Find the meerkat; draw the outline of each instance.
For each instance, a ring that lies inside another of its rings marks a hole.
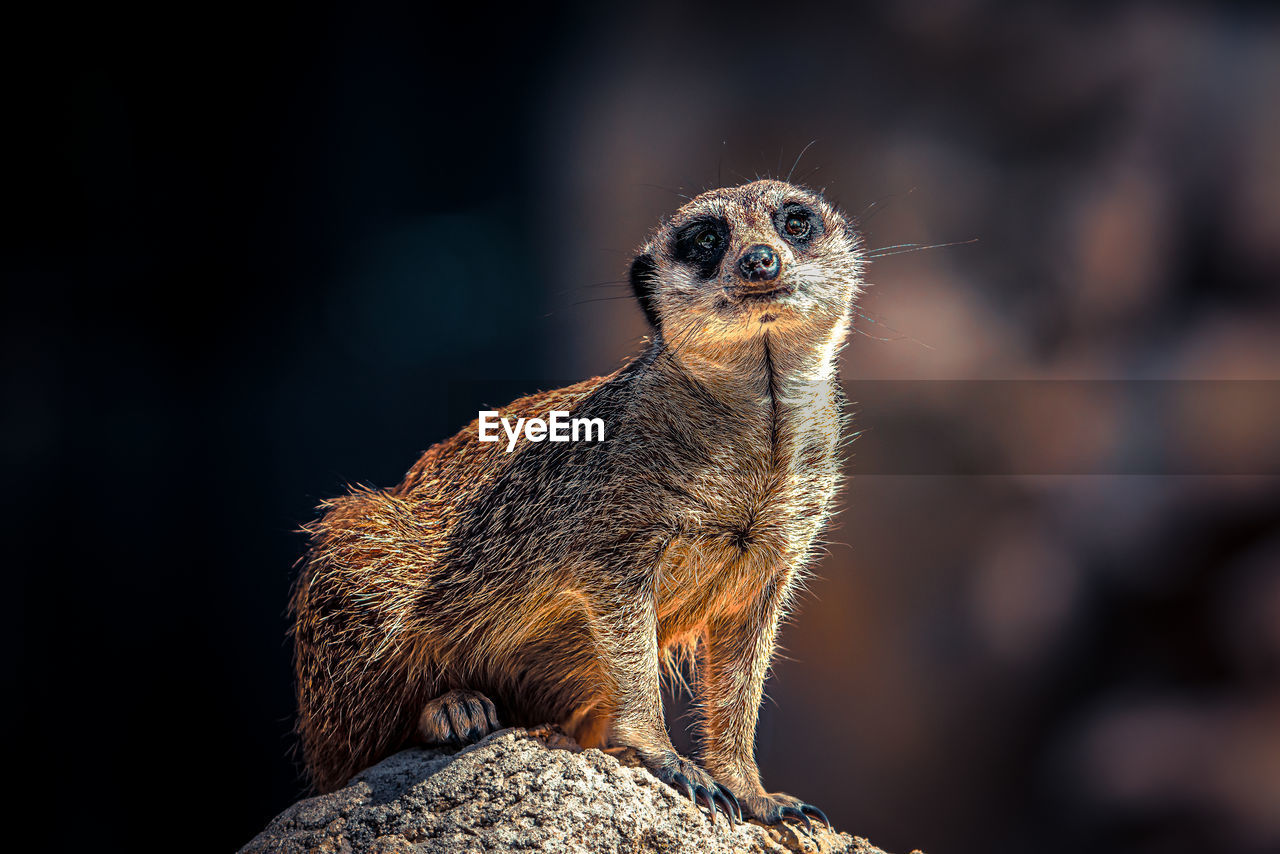
[[[764,822],[827,820],[821,810],[790,795],[765,791],[754,757],[754,737],[763,689],[779,629],[811,564],[840,482],[842,402],[836,367],[861,282],[862,244],[854,223],[814,191],[779,181],[763,180],[702,193],[654,230],[630,267],[630,286],[652,329],[643,352],[613,374],[516,400],[502,413],[530,418],[558,410],[605,422],[605,441],[518,444],[479,442],[476,422],[426,451],[398,486],[383,490],[361,488],[323,503],[292,598],[300,740],[310,777],[320,791],[334,790],[363,768],[409,744],[466,744],[505,726],[556,723],[585,747],[631,748],[652,773],[715,815]],[[677,754],[664,725],[662,671],[682,656],[694,657],[698,761]]]

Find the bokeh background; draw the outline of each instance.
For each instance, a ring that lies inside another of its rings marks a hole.
[[[1266,3],[907,2],[877,4],[522,8],[301,4],[117,6],[20,12],[7,33],[10,227],[2,235],[6,577],[19,594],[5,622],[19,756],[7,774],[26,794],[21,820],[51,847],[232,851],[302,792],[289,734],[293,707],[284,603],[314,504],[352,482],[393,485],[422,449],[454,432],[484,404],[611,370],[639,347],[644,320],[618,283],[647,230],[688,193],[761,175],[795,175],[863,219],[869,247],[963,242],[876,260],[843,365],[862,436],[852,445],[844,510],[771,682],[757,747],[767,784],[818,802],[840,825],[890,850],[934,852],[1258,852],[1280,850],[1280,446],[1280,16]]]

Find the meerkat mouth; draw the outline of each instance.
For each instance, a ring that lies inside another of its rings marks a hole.
[[[792,294],[794,290],[790,285],[782,285],[767,291],[736,289],[730,291],[732,297],[739,303],[765,303],[774,302]]]

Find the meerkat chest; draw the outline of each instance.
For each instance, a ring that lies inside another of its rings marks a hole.
[[[660,569],[659,595],[669,613],[684,613],[692,620],[700,614],[731,611],[749,602],[765,578],[802,562],[826,520],[839,477],[837,420],[834,411],[789,413],[777,424],[745,424],[739,433],[714,451],[711,462],[690,485],[690,499],[684,509],[680,535],[669,545]]]
[[[741,432],[719,449],[712,463],[704,472],[707,483],[702,491],[708,500],[702,527],[713,530],[726,526],[738,530],[745,546],[773,535],[789,534],[792,524],[810,519],[826,503],[838,482],[839,417],[833,406],[779,404],[752,420],[744,422]]]

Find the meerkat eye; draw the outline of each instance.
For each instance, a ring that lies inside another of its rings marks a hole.
[[[672,247],[673,256],[676,260],[693,268],[701,278],[708,279],[715,275],[726,250],[731,232],[728,223],[723,219],[701,218],[677,230]]]
[[[784,239],[799,248],[807,245],[823,233],[824,225],[820,214],[803,204],[794,202],[783,205],[775,215],[775,227]]]

